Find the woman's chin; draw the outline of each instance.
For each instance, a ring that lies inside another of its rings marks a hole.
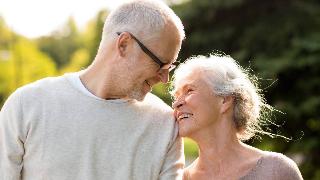
[[[182,137],[188,137],[188,133],[189,134],[187,130],[183,128],[180,128],[179,126],[179,136]]]
[[[179,130],[179,136],[182,137],[189,137],[189,135],[191,132],[193,128],[190,125],[188,120],[181,120],[178,122]]]

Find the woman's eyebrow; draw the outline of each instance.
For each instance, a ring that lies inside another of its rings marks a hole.
[[[172,94],[174,97],[178,96],[181,92],[182,90],[182,92],[186,90],[188,88],[193,87],[191,88],[197,87],[193,84],[191,83],[187,83],[185,84],[181,87],[178,89],[174,89],[172,93]]]

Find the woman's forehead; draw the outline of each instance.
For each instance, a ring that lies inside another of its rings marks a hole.
[[[205,82],[203,78],[197,74],[190,74],[182,78],[178,79],[175,82],[174,86],[174,90],[172,92],[173,95],[176,95],[187,88],[193,87],[194,88],[200,88],[205,85]]]

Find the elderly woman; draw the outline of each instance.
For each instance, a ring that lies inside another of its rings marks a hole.
[[[253,78],[250,78],[248,73],[244,70],[229,56],[216,56],[212,55],[211,57],[198,57],[188,60],[178,68],[175,72],[173,83],[174,88],[172,93],[175,99],[173,104],[174,114],[179,125],[179,135],[193,139],[199,145],[199,157],[188,167],[184,171],[184,180],[222,179],[240,179],[244,180],[253,179],[272,179],[291,180],[302,179],[301,174],[296,164],[290,159],[283,154],[259,150],[242,142],[251,138],[257,133],[267,133],[261,129],[260,124],[265,123],[262,119],[263,114],[268,110],[272,111],[272,107],[266,104],[257,87]]]

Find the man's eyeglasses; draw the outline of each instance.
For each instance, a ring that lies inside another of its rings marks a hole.
[[[172,70],[177,66],[173,64],[166,64],[164,63],[153,53],[141,42],[132,34],[130,32],[126,32],[129,33],[132,37],[136,42],[137,42],[139,46],[145,54],[146,54],[156,63],[160,66],[159,70],[164,69],[162,70],[167,70],[171,71]],[[119,35],[123,32],[117,32],[117,35]]]

